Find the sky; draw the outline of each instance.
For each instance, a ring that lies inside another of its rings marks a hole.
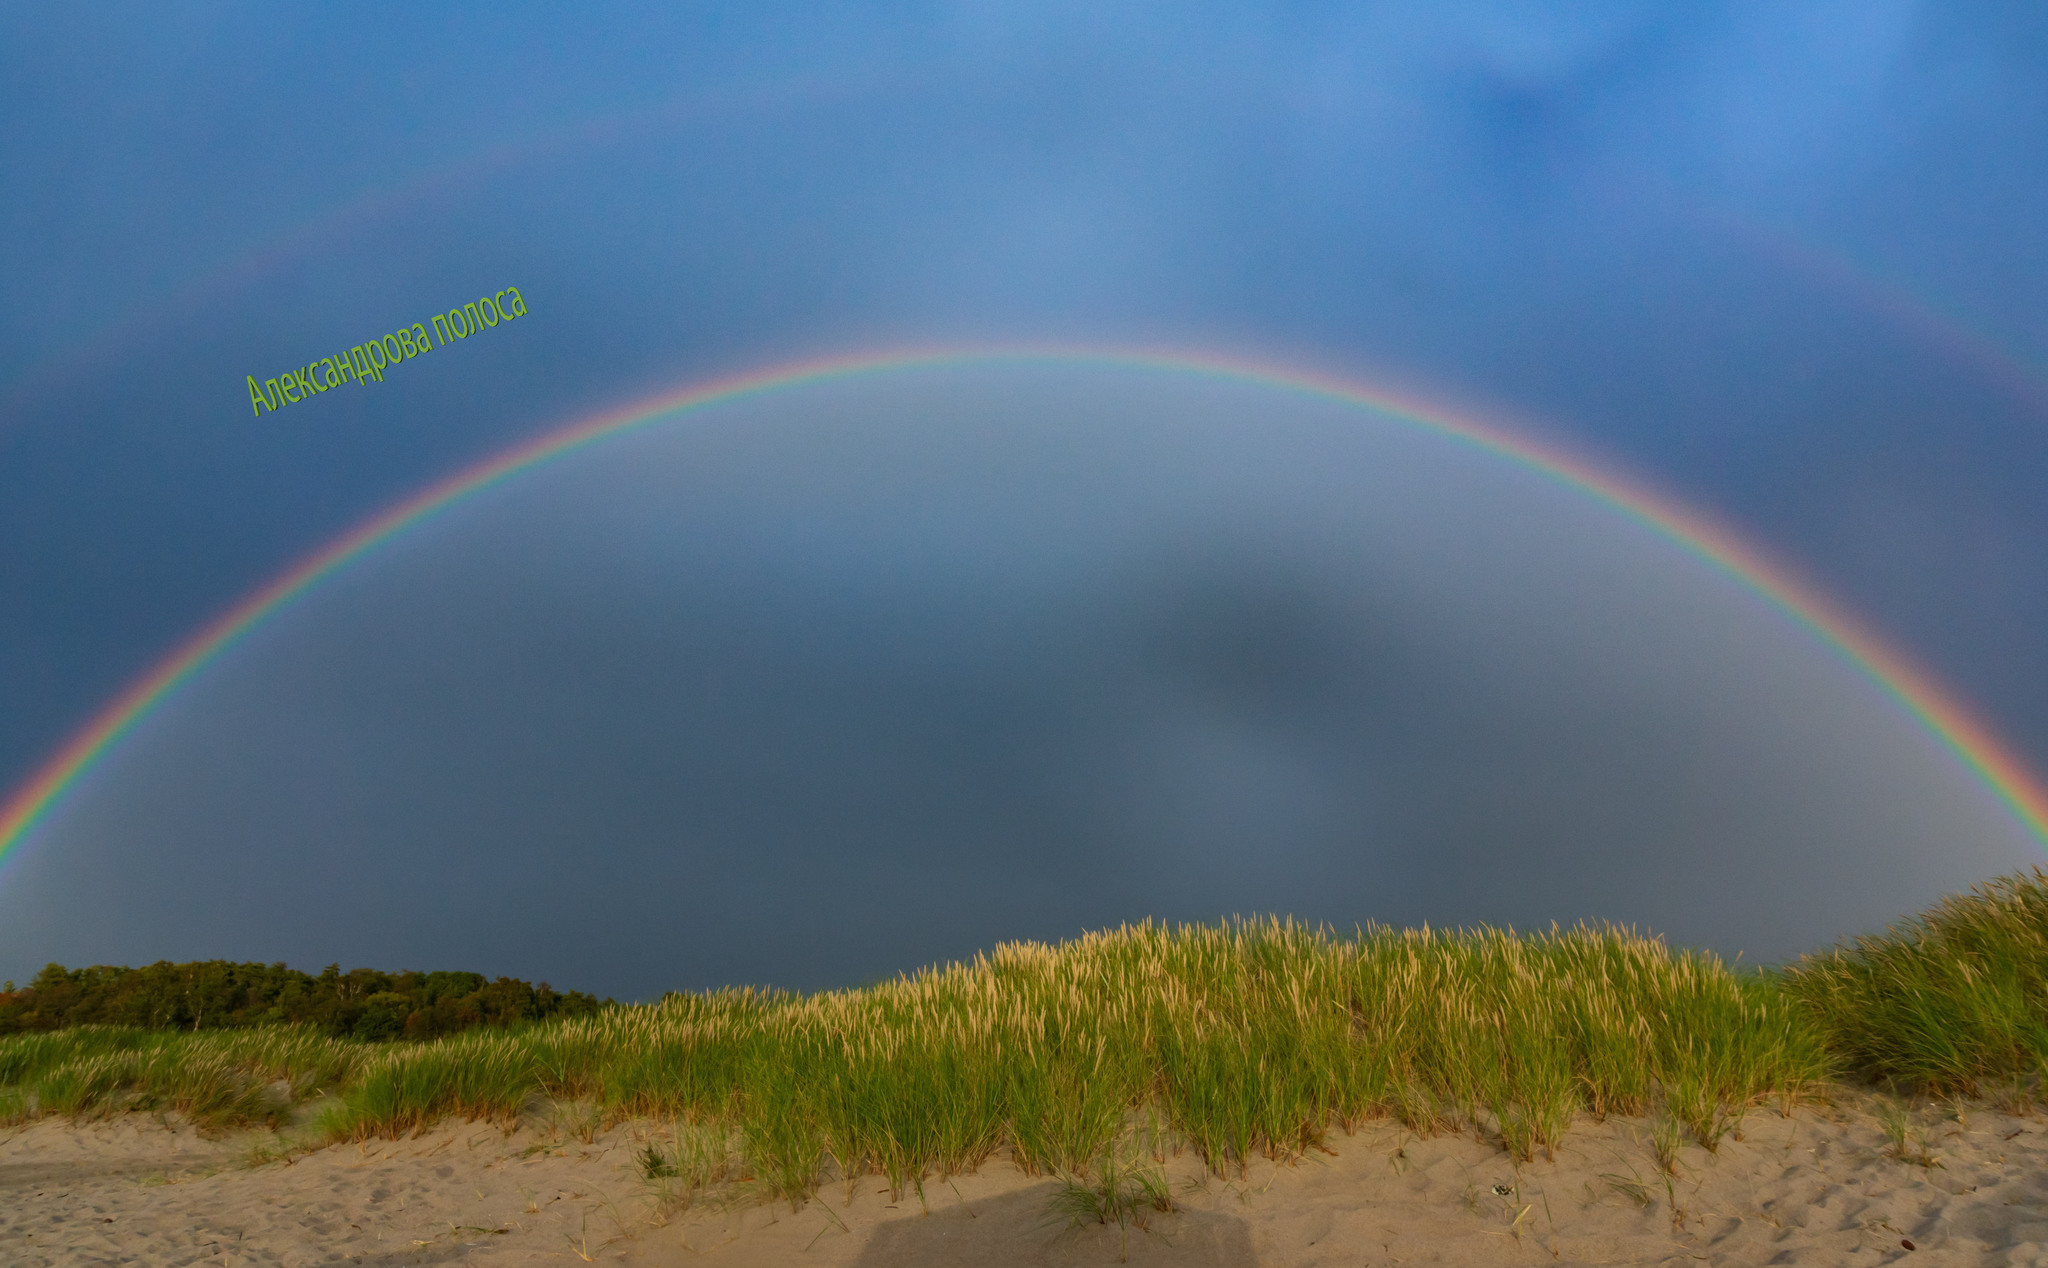
[[[231,608],[371,517],[496,454],[659,394],[834,358],[1046,346],[1242,363],[1390,392],[1560,454],[1724,527],[1913,665],[2035,772],[2048,771],[2048,166],[2048,17],[2024,4],[919,4],[251,7],[0,12],[0,790],[22,790],[120,695]],[[1818,634],[1670,537],[1568,482],[1374,410],[1202,373],[1048,358],[898,370],[795,385],[705,407],[531,468],[399,534],[277,610],[144,716],[0,858],[0,976],[66,964],[217,958],[501,972],[630,998],[741,981],[824,988],[1121,921],[1278,912],[1333,924],[1629,921],[1749,959],[1789,957],[2041,858],[2041,845],[1923,724]],[[511,285],[530,311],[386,374],[258,415],[246,387]]]

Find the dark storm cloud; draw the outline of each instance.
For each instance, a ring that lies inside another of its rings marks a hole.
[[[1216,347],[1440,386],[1585,447],[1739,523],[1954,684],[2039,766],[2048,766],[2048,431],[2034,393],[1873,305],[1872,293],[1913,295],[2036,375],[2048,360],[2048,26],[2020,6],[770,4],[424,14],[417,5],[343,14],[221,5],[0,15],[0,783],[20,781],[123,686],[209,618],[366,514],[515,441],[657,388],[821,353],[943,340],[1038,338]],[[814,832],[819,804],[889,819],[880,795],[944,806],[932,783],[965,788],[954,836],[1003,850],[1089,850],[1064,824],[1217,842],[1271,823],[1297,841],[1333,840],[1363,824],[1392,838],[1490,839],[1484,826],[1573,782],[1542,772],[1573,735],[1655,734],[1670,710],[1591,691],[1542,691],[1510,655],[1495,672],[1414,669],[1478,615],[1347,598],[1328,561],[1356,525],[1303,539],[1248,511],[1226,526],[1187,513],[1195,496],[1101,512],[1153,545],[1104,584],[1125,600],[1073,598],[1077,578],[1110,577],[1088,542],[970,476],[971,446],[921,468],[979,514],[1011,516],[998,546],[881,535],[854,585],[820,526],[845,464],[782,453],[779,479],[751,487],[758,540],[708,572],[735,621],[758,606],[759,663],[733,666],[720,688],[791,691],[832,710],[754,702],[748,752],[797,751],[855,720],[917,737],[862,751],[848,741],[841,804],[772,793],[728,774],[724,821],[789,840]],[[501,607],[496,649],[339,676],[350,699],[438,699],[471,722],[301,735],[366,801],[396,795],[386,754],[479,788],[495,767],[461,768],[449,735],[581,735],[589,787],[622,807],[661,782],[643,763],[664,731],[617,694],[498,699],[496,683],[571,658],[602,680],[602,666],[651,663],[666,639],[729,648],[754,634],[622,617],[606,641],[539,599],[534,578],[441,587]],[[251,420],[241,383],[511,282],[529,294],[533,319],[411,364],[402,383],[330,394],[275,419]],[[1724,815],[1647,748],[1614,740],[1603,804],[1664,807],[1670,832],[1645,857],[1702,847]],[[1484,786],[1393,794],[1403,765],[1455,748],[1512,774]],[[940,638],[917,621],[993,622],[1016,647],[953,684]],[[645,592],[642,554],[621,554],[577,602],[597,611]],[[999,557],[1014,587],[973,603],[930,579]],[[1410,859],[1392,911],[1441,917],[1425,896],[1452,883]],[[499,808],[494,833],[572,822],[578,804]],[[1078,911],[1018,883],[1018,928],[1060,925]],[[446,840],[471,821],[420,791],[408,813]],[[1382,709],[1408,729],[1397,753],[1343,719]],[[1850,263],[1877,286],[1798,264],[1801,244]],[[1106,506],[1072,455],[1058,494]],[[337,841],[355,804],[307,792]],[[205,834],[164,843],[165,859],[215,857]],[[1246,468],[1313,471],[1248,444]],[[457,604],[435,617],[454,638],[472,619]]]

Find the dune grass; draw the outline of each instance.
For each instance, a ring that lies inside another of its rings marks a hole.
[[[1845,1071],[1901,1091],[1929,1095],[1980,1094],[1991,1085],[2037,1082],[2048,1069],[2048,873],[2039,868],[1990,882],[1877,934],[1802,960],[1787,971],[1788,985],[1822,1032]]]
[[[86,1026],[59,1031],[19,1034],[0,1039],[0,1124],[18,1123],[42,1114],[63,1114],[79,1120],[129,1110],[175,1110],[209,1130],[248,1125],[275,1125],[284,1122],[294,1101],[346,1080],[360,1062],[363,1045],[329,1038],[308,1027],[280,1027],[231,1032],[171,1032],[119,1027]]]
[[[1754,1105],[1818,1095],[1836,1078],[1882,1081],[1904,1091],[1959,1092],[2041,1071],[2048,1044],[2048,873],[2004,879],[1887,932],[1774,971],[1733,971],[1716,957],[1603,926],[1538,933],[1365,929],[1349,939],[1281,920],[1238,921],[1221,926],[1129,926],[1056,945],[1005,944],[979,958],[861,989],[809,995],[733,988],[509,1030],[372,1046],[289,1029],[183,1035],[95,1028],[0,1038],[0,1115],[87,1115],[132,1107],[177,1108],[210,1128],[279,1121],[291,1101],[326,1087],[339,1093],[317,1125],[324,1141],[403,1136],[451,1115],[512,1125],[540,1099],[590,1106],[591,1125],[647,1118],[672,1124],[673,1140],[641,1158],[651,1177],[680,1192],[734,1178],[796,1204],[830,1175],[879,1174],[899,1193],[1006,1151],[1020,1167],[1082,1183],[1130,1150],[1130,1123],[1141,1117],[1199,1155],[1218,1174],[1240,1173],[1253,1156],[1293,1156],[1366,1118],[1393,1117],[1421,1132],[1476,1130],[1523,1160],[1555,1148],[1579,1113],[1650,1115],[1711,1151]]]

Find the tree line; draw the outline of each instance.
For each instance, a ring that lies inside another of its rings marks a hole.
[[[276,964],[166,961],[139,968],[106,966],[72,969],[52,962],[23,990],[8,982],[0,995],[0,1034],[98,1024],[181,1030],[221,1029],[285,1023],[314,1024],[333,1036],[367,1040],[434,1037],[485,1025],[500,1026],[593,1013],[614,1001],[503,976],[490,980],[473,972],[382,972],[358,967],[345,973],[332,964],[316,976]]]

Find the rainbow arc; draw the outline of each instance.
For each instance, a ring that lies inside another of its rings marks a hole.
[[[2048,794],[1988,728],[1928,677],[1808,584],[1802,583],[1723,526],[1561,450],[1398,393],[1242,361],[1154,352],[1055,348],[963,351],[923,351],[818,361],[715,381],[634,403],[554,431],[452,475],[392,506],[321,548],[214,619],[119,695],[59,749],[0,809],[0,863],[47,818],[69,790],[152,709],[270,615],[378,546],[473,494],[584,446],[705,406],[801,384],[902,370],[982,363],[1090,364],[1193,373],[1290,390],[1363,407],[1520,463],[1594,498],[1707,562],[1785,614],[1847,660],[1922,724],[1992,792],[2044,848],[2048,848]]]

